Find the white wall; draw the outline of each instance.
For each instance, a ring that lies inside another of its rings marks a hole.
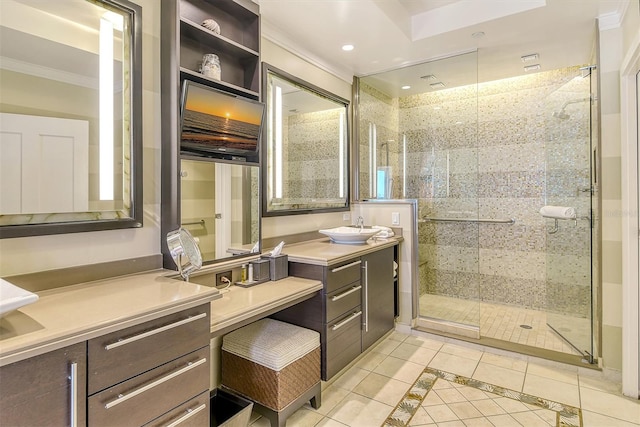
[[[156,0],[132,0],[142,6],[143,55],[143,136],[144,226],[138,229],[133,229],[19,238],[0,240],[0,277],[61,268],[160,254],[160,137],[161,131],[160,108],[160,7]]]

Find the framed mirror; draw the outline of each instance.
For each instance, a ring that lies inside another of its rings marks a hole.
[[[138,227],[142,227],[142,164],[141,7],[125,0],[1,0],[0,5],[0,151],[0,238],[5,238]]]
[[[260,209],[259,184],[260,166],[236,164],[183,156],[180,161],[180,226],[189,231],[197,241],[205,264],[233,257],[245,256],[260,251]]]
[[[263,165],[263,216],[287,215],[314,212],[345,211],[349,209],[349,177],[348,172],[349,158],[348,101],[263,62],[262,100],[266,103],[267,124],[264,128],[262,157]]]

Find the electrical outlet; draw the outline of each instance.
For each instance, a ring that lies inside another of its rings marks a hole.
[[[216,273],[216,281],[215,286],[218,287],[226,287],[231,282],[232,278],[232,271],[230,270],[228,271],[227,271]],[[223,280],[224,277],[227,280]]]
[[[343,219],[343,221],[349,221],[350,219],[350,213],[343,213],[342,217]]]

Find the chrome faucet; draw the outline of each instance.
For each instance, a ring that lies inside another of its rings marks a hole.
[[[363,230],[364,226],[364,220],[362,216],[358,216],[357,220],[355,225],[359,227],[361,231]]]

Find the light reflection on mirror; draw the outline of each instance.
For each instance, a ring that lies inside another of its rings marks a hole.
[[[141,226],[141,200],[134,200],[133,185],[139,173],[133,166],[133,153],[139,154],[139,124],[133,117],[140,115],[140,104],[133,100],[140,91],[131,81],[141,72],[135,69],[134,62],[139,60],[134,35],[140,35],[139,20],[140,7],[124,1],[76,0],[43,1],[39,0],[1,0],[0,5],[0,152],[0,237],[7,237]],[[141,195],[141,188],[135,190],[136,199]]]
[[[260,238],[259,167],[200,160],[193,160],[182,158],[181,163],[181,226],[188,230],[197,240],[204,262],[208,262],[250,253]]]
[[[348,210],[348,148],[347,101],[288,74],[265,63],[263,75],[266,79],[263,98],[267,106],[267,123],[264,141],[263,166],[265,170],[265,197],[263,215],[267,216],[296,213],[305,213],[311,210],[317,211]]]

